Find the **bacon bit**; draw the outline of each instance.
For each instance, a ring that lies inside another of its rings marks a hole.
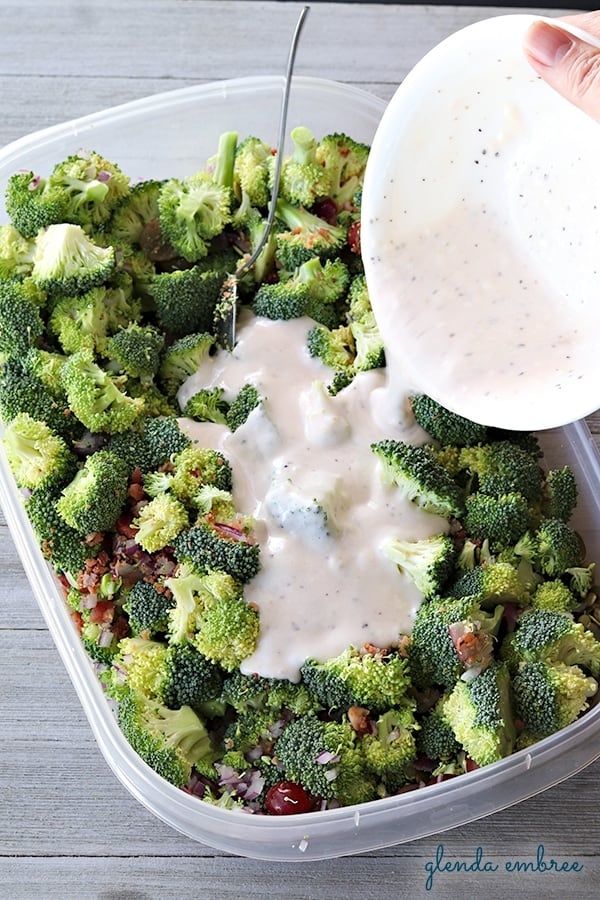
[[[375,645],[371,643],[365,643],[362,648],[364,653],[373,656],[384,657],[388,656],[390,652],[389,648],[380,648]]]
[[[92,532],[85,536],[84,541],[83,541],[86,546],[90,547],[94,546],[103,542],[104,538],[104,534],[101,532]]]
[[[133,515],[125,513],[118,518],[115,528],[117,533],[127,538],[134,538],[138,529],[132,526]]]
[[[251,544],[255,543],[253,536],[249,534],[241,527],[230,524],[215,522],[213,526],[218,535],[221,537]]]
[[[347,240],[350,249],[354,254],[359,255],[361,254],[361,222],[359,220],[352,223],[348,229]]]
[[[145,498],[146,495],[142,484],[135,482],[131,482],[128,488],[128,497],[134,501],[138,502]]]
[[[402,635],[398,644],[398,652],[403,658],[407,658],[409,654],[409,649],[411,640],[409,635]]]
[[[140,467],[135,467],[132,472],[130,479],[130,483],[141,484],[143,483],[143,479],[142,472]]]
[[[449,626],[449,632],[458,656],[465,667],[480,666],[484,668],[492,661],[493,641],[489,635],[479,629],[475,623],[456,623]]]
[[[118,615],[112,626],[112,632],[116,641],[120,640],[128,635],[130,631],[128,621],[126,617],[122,615]]]
[[[93,623],[104,623],[109,624],[113,621],[115,609],[115,603],[112,601],[99,601],[90,612],[89,621]]]
[[[70,612],[71,619],[72,619],[79,634],[81,635],[83,628],[83,618],[80,612],[74,610]]]
[[[367,734],[370,730],[370,717],[369,710],[365,708],[357,706],[353,706],[349,708],[347,713],[350,724],[357,734]]]

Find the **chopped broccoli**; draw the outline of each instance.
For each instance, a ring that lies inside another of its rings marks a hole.
[[[393,538],[386,541],[382,548],[384,552],[414,583],[425,598],[440,594],[453,573],[456,556],[456,550],[454,542],[448,534],[438,534],[433,536],[414,541]]]
[[[24,236],[11,224],[0,225],[0,278],[5,279],[28,276],[32,271],[35,249],[35,242],[30,238]]]
[[[462,468],[467,469],[472,477],[470,487],[471,492],[477,491],[497,497],[513,493],[519,493],[530,503],[541,498],[543,473],[536,458],[516,443],[506,440],[466,447],[461,450],[460,461]]]
[[[186,379],[195,373],[202,363],[211,353],[216,346],[216,338],[208,332],[198,332],[188,334],[176,340],[164,350],[159,364],[158,375],[158,380],[167,397],[174,398]]]
[[[578,490],[574,472],[570,466],[566,465],[559,469],[550,470],[546,473],[542,489],[541,507],[543,516],[550,519],[558,519],[564,522],[569,521],[577,503]]]
[[[284,270],[294,270],[311,259],[318,258],[324,260],[339,256],[345,246],[347,233],[344,226],[330,223],[301,206],[296,206],[280,197],[276,203],[276,217],[287,229],[278,230],[275,235],[276,255]]]
[[[150,639],[167,632],[169,621],[168,611],[176,604],[170,592],[163,588],[159,590],[157,584],[141,580],[136,582],[128,593],[123,607],[128,616],[130,628],[133,634]]]
[[[285,778],[302,785],[309,794],[317,798],[330,799],[336,798],[345,802],[357,802],[359,792],[361,800],[376,799],[376,780],[366,778],[363,754],[356,734],[348,722],[321,721],[316,715],[308,714],[290,721],[275,744],[275,755],[284,772]]]
[[[553,664],[559,662],[571,665],[577,665],[586,670],[594,677],[600,677],[600,642],[580,623],[575,621],[571,615],[546,609],[526,609],[518,618],[515,629],[504,638],[500,651],[501,657],[507,661],[512,671],[517,672],[520,663],[540,660]]]
[[[219,451],[208,448],[203,448],[190,444],[173,457],[173,468],[170,488],[180,501],[186,504],[194,505],[196,496],[200,489],[206,486],[213,486],[221,490],[230,491],[232,486],[232,474],[231,467],[228,461]]]
[[[472,537],[481,541],[487,540],[493,550],[498,551],[512,546],[527,533],[530,520],[530,510],[526,499],[520,493],[511,492],[497,497],[481,493],[470,494],[465,501],[465,515],[462,523]]]
[[[18,486],[33,489],[55,485],[61,485],[73,477],[76,467],[76,458],[63,438],[53,432],[45,422],[35,420],[26,413],[20,413],[7,424],[2,440],[9,465]]]
[[[411,409],[418,424],[435,440],[439,442],[441,446],[449,446],[464,447],[479,444],[486,441],[488,434],[487,426],[480,425],[450,411],[428,396],[423,394],[417,394],[410,398]]]
[[[206,728],[199,716],[187,705],[172,711],[159,702],[149,700],[130,690],[123,690],[117,700],[117,717],[120,728],[134,750],[146,764],[166,780],[178,787],[183,786],[189,779],[193,767],[203,761],[214,762],[215,754]]]
[[[420,728],[416,735],[416,742],[418,753],[433,761],[444,762],[454,758],[461,748],[450,725],[444,715],[444,708],[448,694],[441,696],[433,708],[419,720]]]
[[[408,781],[408,769],[417,756],[415,736],[415,729],[418,727],[411,710],[406,708],[398,710],[393,708],[387,710],[373,722],[373,733],[367,733],[362,737],[361,746],[364,754],[366,770],[383,780],[387,788],[392,791]]]
[[[27,371],[27,359],[11,357],[0,367],[0,411],[3,421],[7,423],[20,413],[26,413],[36,420],[45,422],[53,431],[68,440],[80,437],[84,429],[83,425],[75,416],[70,408],[66,397],[57,397],[52,395],[41,380]]]
[[[464,572],[459,579],[450,586],[447,591],[448,595],[456,598],[460,598],[469,596],[476,597],[479,603],[484,604],[491,600],[497,603],[504,600],[508,600],[525,606],[530,600],[530,584],[522,578],[517,567],[508,562],[497,560],[488,562],[484,562]]]
[[[25,368],[28,373],[39,380],[54,398],[67,399],[62,378],[62,368],[67,359],[64,354],[35,347],[29,350],[25,358]]]
[[[224,681],[221,698],[236,710],[239,715],[244,716],[254,710],[269,710],[279,716],[283,709],[301,715],[319,710],[322,706],[303,682],[293,682],[286,680],[242,674],[239,670],[234,670]]]
[[[111,434],[127,431],[140,416],[144,408],[144,399],[129,397],[119,386],[117,378],[113,377],[95,361],[92,350],[81,350],[68,357],[63,368],[64,383],[69,405],[73,412],[86,428],[93,432],[106,432]]]
[[[301,667],[301,676],[305,685],[326,709],[346,710],[352,706],[367,707],[371,713],[383,712],[392,706],[411,705],[407,695],[410,686],[407,660],[395,651],[360,652],[356,647],[350,647],[337,656],[322,662],[308,658]]]
[[[256,292],[253,303],[253,309],[256,315],[268,318],[285,320],[304,316],[308,316],[329,327],[335,327],[339,322],[340,315],[338,306],[345,296],[349,281],[349,273],[346,265],[341,259],[327,260],[323,262],[318,256],[306,261],[290,272],[282,273],[278,282],[262,284]]]
[[[216,270],[206,270],[198,264],[190,268],[178,269],[159,273],[152,277],[148,284],[148,292],[154,304],[159,325],[175,338],[199,332],[208,332],[212,327],[215,309],[225,277],[223,272]]]
[[[317,142],[313,133],[310,129],[304,126],[298,126],[293,128],[290,134],[293,146],[291,155],[285,157],[282,162],[279,189],[279,197],[290,203],[298,206],[311,207],[318,199],[327,196],[330,183],[329,173],[325,169],[316,159]],[[271,157],[274,164],[276,157]]]
[[[320,359],[327,365],[336,370],[350,371],[356,357],[356,349],[353,332],[349,325],[341,325],[334,329],[330,329],[323,325],[316,325],[309,330],[307,337],[307,346],[311,357]]]
[[[590,698],[595,695],[598,689],[597,681],[587,675],[578,666],[557,662],[551,665],[542,660],[523,663],[519,668],[513,680],[516,714],[522,721],[526,730],[539,738],[552,734],[567,726],[588,708]]]
[[[541,524],[535,534],[536,551],[533,560],[534,566],[538,567],[543,574],[551,578],[561,576],[566,570],[583,565],[584,549],[580,536],[570,526],[560,519],[546,519]]]
[[[243,530],[231,525],[211,524],[206,521],[180,532],[174,543],[175,555],[179,561],[189,561],[198,568],[213,568],[227,573],[242,583],[249,581],[256,575],[260,567],[260,545]]]
[[[340,133],[332,133],[322,137],[316,150],[316,160],[323,168],[329,182],[327,196],[334,200],[339,210],[352,201],[356,194],[362,187],[362,182],[370,150],[368,145],[358,142],[346,134]]]
[[[67,223],[61,223],[48,226],[37,238],[32,277],[39,286],[53,296],[82,293],[108,280],[115,268],[115,255],[112,247],[103,248],[91,240],[79,225]]]
[[[85,543],[80,533],[65,522],[58,512],[57,503],[61,495],[58,489],[51,487],[35,489],[25,503],[25,508],[42,553],[58,573],[65,573],[74,576],[84,568],[87,559],[96,555],[98,549]]]
[[[235,192],[239,199],[246,195],[252,206],[259,208],[266,208],[269,204],[271,193],[270,189],[271,163],[275,152],[269,144],[255,136],[249,135],[237,144],[234,161],[233,179]]]
[[[481,766],[490,764],[509,755],[513,750],[516,736],[510,675],[506,666],[501,663],[494,663],[470,681],[458,680],[443,706],[443,715],[451,726],[456,738],[471,759]]]
[[[158,203],[158,197],[163,181],[149,179],[134,184],[113,210],[107,229],[108,234],[116,246],[129,245],[140,248],[143,244],[145,228],[157,222],[159,216]]]
[[[450,689],[466,669],[473,671],[484,668],[492,662],[494,641],[500,626],[503,610],[500,604],[491,611],[484,611],[474,597],[433,599],[421,604],[417,610],[408,647],[409,670],[411,682],[420,690],[435,684]]]
[[[85,349],[101,353],[106,349],[110,325],[106,300],[107,291],[103,286],[98,286],[78,295],[61,297],[54,305],[48,322],[49,330],[57,339],[64,353],[69,354]]]
[[[542,581],[536,588],[531,597],[531,606],[536,609],[546,609],[554,612],[565,613],[572,613],[577,607],[581,605],[581,597],[576,596],[566,584],[559,579],[553,579]]]
[[[171,544],[182,530],[189,525],[189,520],[187,510],[179,500],[169,494],[160,494],[141,507],[137,515],[132,521],[132,526],[136,529],[135,540],[146,552],[156,552]]]
[[[229,407],[228,403],[224,398],[224,389],[217,387],[212,388],[203,388],[197,391],[191,396],[187,400],[183,409],[184,415],[197,421],[205,421],[225,425],[227,424],[227,415]]]
[[[158,197],[159,217],[161,232],[184,259],[190,262],[195,262],[208,254],[210,240],[224,230],[231,217],[231,195],[229,190],[217,182],[208,171],[200,171],[183,179],[172,178],[162,184]]]
[[[129,191],[129,178],[125,176],[117,165],[93,151],[85,154],[73,154],[55,165],[44,187],[44,192],[50,199],[62,204],[64,221],[80,225],[89,231],[107,222],[115,206]]]
[[[9,178],[5,194],[5,203],[7,212],[15,228],[26,238],[35,238],[40,231],[53,224],[61,223],[64,219],[64,206],[61,198],[49,193],[47,189],[47,180],[41,177],[32,171],[15,173]]]
[[[72,480],[63,490],[57,504],[57,511],[64,521],[82,535],[94,532],[102,532],[112,530],[123,509],[127,496],[129,476],[129,468],[124,461],[109,451],[102,448],[86,458],[85,463]]]
[[[159,364],[159,357],[164,345],[164,335],[156,327],[149,325],[143,325],[133,322],[124,328],[118,331],[109,338],[106,347],[106,354],[110,360],[115,362],[120,370],[131,376],[146,379],[152,378],[156,374]]]
[[[242,386],[239,392],[229,405],[226,415],[226,423],[231,431],[235,431],[246,422],[251,412],[261,404],[262,398],[257,388],[254,384],[248,382]]]
[[[431,455],[426,448],[412,445],[401,441],[386,439],[370,445],[380,464],[380,472],[383,480],[397,486],[400,490],[401,495],[426,511],[447,517],[459,515],[462,510],[462,494],[460,488],[443,467]]]
[[[28,352],[30,348],[39,346],[45,330],[44,323],[38,306],[29,299],[19,280],[0,282],[0,354],[4,359],[13,356],[22,357]]]
[[[149,464],[148,470],[155,469],[171,460],[174,456],[181,453],[191,446],[191,440],[180,428],[177,418],[173,416],[161,416],[163,417],[146,419],[143,426],[143,435],[147,448]]]

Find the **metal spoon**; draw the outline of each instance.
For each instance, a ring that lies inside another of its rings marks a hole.
[[[275,216],[275,210],[278,193],[283,156],[283,149],[285,140],[291,81],[297,47],[304,22],[310,8],[306,6],[301,10],[290,45],[285,75],[284,91],[280,115],[271,200],[263,233],[252,255],[241,263],[234,273],[228,275],[222,287],[220,297],[215,310],[214,323],[217,340],[220,346],[229,351],[234,347],[236,334],[237,300],[239,279],[253,267],[268,239]]]

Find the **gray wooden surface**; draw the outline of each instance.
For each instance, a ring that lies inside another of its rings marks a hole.
[[[185,838],[158,821],[132,798],[107,767],[35,603],[3,518],[0,523],[0,898],[135,900],[172,896],[184,898],[294,898],[298,900],[375,897],[386,900],[432,896],[472,898],[513,896],[592,898],[600,895],[599,788],[600,763],[533,799],[485,819],[435,837],[353,857],[303,864],[261,862],[227,855]],[[157,92],[228,77],[282,72],[287,55],[287,42],[301,6],[293,3],[175,0],[2,0],[0,35],[0,145],[54,123]],[[408,70],[425,52],[447,34],[475,20],[507,10],[498,8],[313,3],[297,59],[297,72],[353,83],[388,100]],[[514,859],[535,860],[540,845],[547,855],[580,865],[579,871],[506,873],[506,863]],[[472,864],[480,847],[489,871],[438,873],[427,891],[427,866],[433,864],[440,843],[450,863]],[[600,440],[600,418],[592,416],[588,422]]]

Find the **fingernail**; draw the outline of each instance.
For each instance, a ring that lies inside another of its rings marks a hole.
[[[564,31],[545,22],[540,21],[533,24],[529,29],[525,37],[525,48],[527,53],[541,65],[549,67],[557,65],[574,43],[572,37]]]

